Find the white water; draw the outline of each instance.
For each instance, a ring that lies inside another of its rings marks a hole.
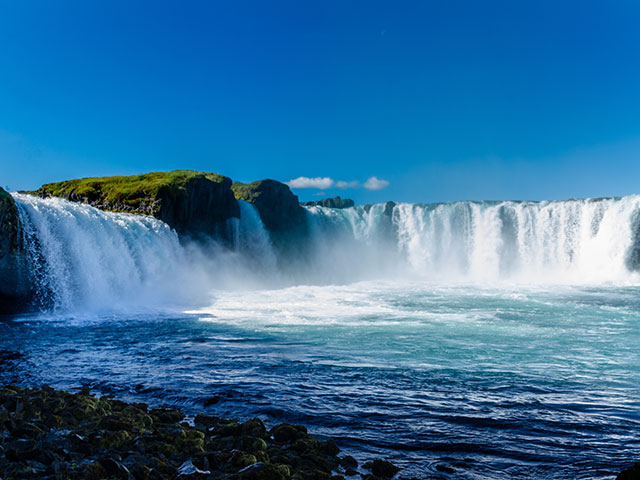
[[[488,203],[464,202],[429,205],[396,204],[344,209],[308,208],[309,244],[305,258],[295,258],[296,275],[281,270],[269,236],[253,206],[240,201],[241,219],[230,222],[234,236],[233,249],[221,247],[213,240],[209,246],[181,244],[176,233],[159,220],[145,216],[103,212],[89,206],[56,199],[41,199],[14,193],[23,225],[24,237],[43,306],[64,310],[99,310],[186,307],[208,304],[216,290],[270,288],[299,284],[329,284],[378,279],[416,279],[437,283],[500,283],[636,284],[640,278],[636,271],[640,266],[639,238],[640,196],[631,196],[618,199]]]
[[[13,194],[19,213],[23,230],[23,242],[29,255],[32,271],[36,279],[36,297],[41,307],[62,311],[164,310],[207,303],[213,291],[228,287],[259,286],[259,272],[272,271],[275,267],[275,258],[268,235],[252,205],[241,202],[241,219],[231,223],[235,236],[234,248],[229,250],[212,241],[210,245],[181,244],[175,231],[164,223],[150,216],[105,212],[86,205],[55,198],[43,199],[21,194]]]
[[[575,200],[552,202],[462,202],[428,205],[396,204],[387,219],[388,228],[394,231],[381,233],[384,222],[383,205],[374,206],[368,213],[362,206],[338,211],[315,206],[309,210],[323,237],[317,243],[326,244],[332,235],[328,229],[322,227],[330,220],[343,231],[351,231],[351,241],[358,245],[348,247],[349,251],[360,251],[360,260],[367,255],[377,260],[368,262],[368,267],[393,264],[395,274],[415,276],[435,281],[554,283],[636,283],[639,278],[635,270],[639,267],[637,258],[638,240],[636,232],[640,227],[640,195],[617,199]]]

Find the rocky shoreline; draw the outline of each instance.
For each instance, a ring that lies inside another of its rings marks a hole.
[[[309,434],[304,426],[283,423],[268,430],[260,419],[256,418],[241,422],[200,414],[188,419],[180,410],[169,408],[150,408],[144,403],[127,403],[108,396],[96,397],[86,388],[74,394],[44,386],[32,389],[10,385],[0,388],[0,479],[5,480],[32,479],[75,479],[90,480],[107,479],[144,480],[166,479],[311,480],[339,480],[349,477],[371,480],[389,480],[400,470],[387,461],[378,459],[365,463],[361,468],[353,457],[339,455],[340,450],[333,440],[321,440]]]

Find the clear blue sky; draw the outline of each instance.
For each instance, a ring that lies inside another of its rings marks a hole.
[[[70,1],[0,0],[0,184],[15,189],[34,188],[46,182],[78,177],[136,173],[183,168],[220,172],[242,182],[269,177],[284,181],[300,177],[330,177],[333,181],[360,182],[356,188],[322,190],[328,195],[350,196],[360,202],[395,200],[420,202],[461,199],[531,199],[640,194],[640,3],[636,1],[595,2],[587,1],[315,1]],[[386,188],[371,191],[361,186],[371,176],[390,182]],[[302,199],[312,199],[319,189],[295,189]]]

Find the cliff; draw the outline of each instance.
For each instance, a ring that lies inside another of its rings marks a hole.
[[[26,268],[26,257],[20,247],[20,223],[17,208],[12,196],[0,187],[0,315],[4,314],[13,313],[24,308],[28,302],[30,286],[28,268]]]
[[[232,180],[218,174],[183,170],[177,170],[169,172],[156,172],[133,176],[122,176],[78,179],[43,185],[34,193],[42,197],[59,197],[72,201],[85,203],[104,210],[151,215],[165,222],[183,236],[225,235],[226,221],[233,217],[239,218],[239,207],[231,190]]]
[[[288,186],[275,180],[268,179],[246,184],[235,182],[231,187],[237,199],[246,201],[253,204],[257,210],[267,230],[273,233],[278,234],[295,230],[306,224],[306,212],[300,205],[297,196],[293,194]]]
[[[352,199],[344,198],[344,199],[338,196],[332,198],[328,198],[318,201],[303,202],[302,205],[307,206],[319,206],[329,208],[336,208],[341,209],[353,207],[355,203]]]

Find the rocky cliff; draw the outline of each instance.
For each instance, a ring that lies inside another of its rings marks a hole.
[[[26,257],[20,247],[20,223],[17,209],[12,196],[0,187],[0,315],[22,310],[28,302],[30,286],[28,268],[26,268]]]
[[[356,204],[352,199],[344,198],[344,199],[339,196],[335,196],[337,197],[322,199],[324,200],[316,201],[305,202],[301,205],[308,206],[319,206],[329,208],[336,208],[340,209],[352,207]]]
[[[293,194],[288,186],[275,180],[267,179],[247,184],[235,182],[231,187],[237,199],[247,201],[255,206],[265,226],[270,232],[278,234],[295,230],[306,224],[306,212],[300,205],[297,196]]]
[[[42,197],[60,197],[72,201],[86,203],[103,210],[151,215],[165,222],[173,228],[182,236],[198,237],[212,235],[225,238],[228,218],[239,217],[239,207],[231,189],[232,181],[227,177],[215,174],[185,170],[178,170],[170,172],[156,172],[133,176],[124,176],[78,179],[44,185],[34,193]]]
[[[292,193],[288,186],[275,180],[267,179],[247,184],[234,182],[232,189],[237,199],[246,201],[254,205],[259,214],[264,225],[269,232],[274,247],[280,252],[286,252],[288,255],[280,255],[279,260],[281,267],[285,267],[293,259],[304,255],[308,246],[308,237],[307,212],[299,203],[298,197]]]

